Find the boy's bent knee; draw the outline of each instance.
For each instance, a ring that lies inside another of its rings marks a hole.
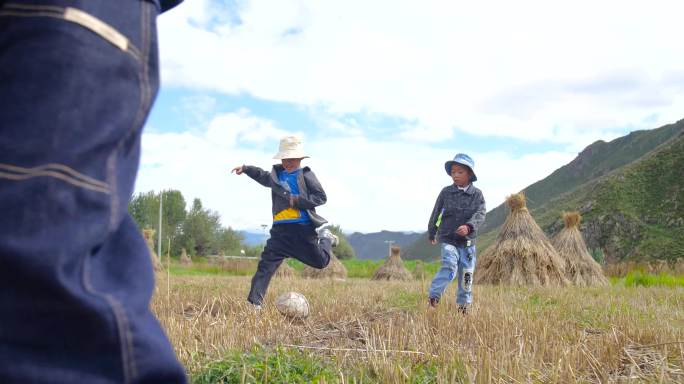
[[[316,261],[314,266],[313,264],[313,267],[319,269],[323,269],[327,267],[329,265],[330,261],[330,257],[324,257],[324,258],[317,260]]]

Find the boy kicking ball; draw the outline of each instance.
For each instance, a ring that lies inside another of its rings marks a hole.
[[[305,154],[300,138],[289,136],[281,139],[278,153],[273,158],[281,160],[281,164],[274,165],[270,173],[258,167],[244,165],[235,167],[232,171],[238,175],[245,174],[272,191],[272,205],[273,223],[269,238],[263,251],[255,274],[252,278],[248,301],[260,310],[271,279],[277,269],[286,258],[294,258],[314,268],[322,269],[328,265],[332,256],[332,248],[338,245],[339,239],[326,228],[316,229],[328,222],[315,212],[315,208],[325,203],[327,199],[326,195],[319,181],[309,167],[301,167],[302,159],[309,157]]]

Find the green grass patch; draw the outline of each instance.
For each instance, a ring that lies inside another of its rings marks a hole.
[[[269,382],[278,383],[303,383],[334,382],[339,378],[336,368],[311,355],[295,350],[278,348],[274,350],[268,350],[256,348],[247,354],[241,351],[236,351],[229,354],[222,360],[211,362],[200,372],[191,376],[191,382],[195,384],[224,383],[265,383]]]
[[[353,367],[337,367],[334,362],[323,360],[319,357],[294,349],[278,348],[271,350],[260,348],[255,348],[250,352],[234,351],[226,355],[223,359],[210,362],[203,369],[191,375],[190,382],[194,384],[235,383],[332,383],[340,381],[340,369],[347,378],[353,377],[360,382],[377,382],[383,378],[388,376],[386,370],[396,370],[396,367],[381,366]],[[449,378],[448,382],[465,382],[467,377],[467,371],[464,364],[459,361],[452,362],[446,366],[434,361],[409,360],[397,361],[397,365],[403,368],[402,372],[396,371],[394,376],[401,377],[403,382],[427,384],[443,382],[439,377],[445,377]]]
[[[629,273],[623,278],[617,280],[626,286],[631,287],[643,286],[644,287],[660,286],[671,287],[684,287],[684,276],[674,276],[666,273],[662,273],[657,275],[645,273],[640,271],[634,271]]]
[[[180,265],[177,261],[171,262],[170,271],[171,275],[176,276],[250,276],[254,274],[257,263],[248,261],[240,261],[222,266],[214,264],[209,264],[205,262],[196,262],[189,266]],[[363,278],[370,279],[378,268],[386,261],[384,260],[365,260],[354,259],[350,260],[340,260],[347,270],[349,278]],[[424,278],[429,279],[436,273],[440,266],[440,262],[425,262],[413,260],[404,261],[405,266],[417,279]],[[303,270],[306,266],[296,259],[287,259],[286,262],[298,272]]]
[[[224,265],[201,263],[194,263],[190,266],[186,266],[176,263],[172,263],[170,266],[170,273],[174,276],[252,276],[256,270],[257,261],[242,261],[235,263],[231,263]]]
[[[363,278],[370,279],[378,268],[386,261],[384,260],[369,260],[354,259],[350,260],[340,260],[347,270],[348,278]],[[440,266],[439,262],[426,263],[421,261],[411,260],[403,262],[405,266],[415,277],[420,278],[420,274],[421,268],[426,278],[430,278],[436,273]],[[293,259],[288,259],[288,264],[298,271],[304,270],[305,265],[297,260]]]
[[[395,307],[413,310],[417,310],[419,308],[419,304],[426,299],[422,292],[408,291],[402,291],[393,292],[388,301],[388,305],[391,307]]]
[[[350,278],[371,278],[376,270],[384,263],[384,260],[362,260],[354,259],[352,260],[342,260],[343,265],[347,268],[348,276]]]
[[[172,264],[170,267],[170,274],[174,276],[213,276],[225,274],[225,273],[220,267],[207,265],[202,266],[186,267]]]
[[[540,307],[544,308],[547,307],[554,307],[559,303],[558,299],[551,297],[545,297],[539,294],[535,293],[528,297],[528,302],[530,306],[539,308]]]

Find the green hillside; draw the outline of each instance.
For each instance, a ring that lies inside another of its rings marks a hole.
[[[406,255],[404,248],[409,245],[414,243],[421,234],[412,232],[402,232],[383,231],[374,233],[362,233],[356,232],[346,237],[356,253],[356,258],[363,259],[383,260],[389,256],[389,246],[388,241],[391,241],[393,245],[401,246],[402,250],[402,258]]]
[[[679,122],[651,130],[636,131],[609,142],[598,141],[585,148],[574,160],[555,171],[547,177],[527,187],[523,190],[527,198],[528,207],[532,209],[542,206],[551,200],[582,185],[636,160],[684,130],[684,119]],[[507,209],[503,203],[487,213],[487,219],[481,230],[481,235],[498,228],[505,220],[507,213]],[[510,191],[514,193],[519,191]]]
[[[406,247],[403,251],[402,258],[409,260],[414,259],[418,259],[428,261],[434,261],[440,259],[440,247],[437,245],[431,245],[428,241],[427,231],[425,232],[413,243]]]
[[[560,213],[565,210],[579,210],[584,216],[582,230],[589,247],[605,255],[608,260],[617,260],[627,258],[661,258],[670,259],[683,256],[684,238],[684,203],[682,195],[684,182],[684,147],[684,119],[679,122],[649,131],[637,131],[609,142],[597,141],[586,148],[571,162],[560,168],[544,179],[524,189],[530,210],[537,221],[551,235],[561,229]],[[479,251],[485,250],[495,239],[499,229],[508,214],[506,207],[502,204],[489,212],[478,241]],[[406,249],[406,255],[415,258],[433,260],[439,258],[439,248],[428,245],[425,233],[421,238]]]
[[[549,233],[555,233],[561,229],[560,213],[565,210],[579,210],[583,215],[583,223],[581,227],[589,248],[599,249],[604,253],[607,260],[614,261],[625,259],[673,259],[684,256],[684,131],[680,131],[678,136],[635,162],[569,193],[561,196],[532,211],[539,224]]]

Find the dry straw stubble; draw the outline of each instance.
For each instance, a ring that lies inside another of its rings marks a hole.
[[[622,286],[585,288],[572,286],[563,288],[507,287],[484,285],[478,287],[477,300],[469,316],[457,316],[455,305],[446,302],[436,310],[429,310],[423,301],[425,285],[420,282],[371,281],[355,279],[345,282],[334,282],[310,279],[273,280],[263,311],[255,312],[245,299],[249,286],[249,277],[172,277],[170,298],[165,291],[158,291],[152,306],[172,341],[178,355],[192,376],[214,361],[219,361],[232,352],[250,353],[258,346],[272,352],[279,348],[302,351],[341,372],[347,382],[411,383],[420,381],[411,376],[427,368],[432,383],[473,382],[477,383],[540,382],[569,383],[678,382],[683,379],[684,342],[684,328],[675,326],[684,317],[684,295],[679,291],[660,287],[643,289],[636,295],[633,289]],[[304,321],[292,321],[277,312],[273,302],[279,294],[291,290],[304,293],[312,305],[311,315]],[[415,305],[406,306],[406,298],[416,298]],[[250,370],[250,366],[237,366],[238,370]]]

